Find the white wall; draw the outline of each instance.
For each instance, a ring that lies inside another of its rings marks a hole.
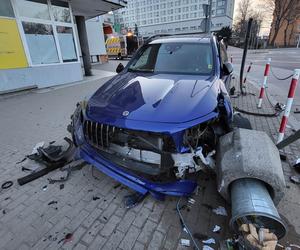
[[[90,53],[91,56],[96,55],[105,55],[107,54],[105,46],[105,43],[103,29],[103,23],[101,17],[97,17],[86,21],[86,25],[88,41]]]
[[[82,80],[83,78],[80,62],[75,63],[57,64],[25,68],[18,69],[14,69],[0,70],[0,93],[3,92],[34,86],[41,88],[53,86]]]

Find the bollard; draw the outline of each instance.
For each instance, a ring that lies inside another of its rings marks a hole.
[[[230,58],[230,62],[233,63],[233,58],[231,54]]]
[[[271,58],[269,58],[267,63],[265,67],[264,78],[263,84],[262,84],[259,97],[258,108],[261,108],[265,90],[267,84],[267,80],[270,70],[270,68]]]
[[[251,70],[252,64],[254,63],[250,62],[250,64],[246,73],[246,75],[244,79],[244,83],[243,81],[244,85],[246,83],[248,74]]]
[[[295,93],[299,78],[300,73],[300,69],[295,69],[293,77],[291,82],[287,101],[286,106],[283,117],[282,118],[279,130],[279,134],[277,144],[281,142],[283,140],[286,127],[290,113],[294,97]]]

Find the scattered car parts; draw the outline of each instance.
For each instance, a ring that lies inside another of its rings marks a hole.
[[[4,182],[1,186],[2,189],[8,189],[9,188],[13,185],[13,181],[8,181]]]
[[[37,153],[36,153],[32,155],[28,156],[28,158],[44,163],[46,167],[37,170],[28,175],[18,179],[17,182],[18,180],[19,185],[23,185],[34,180],[39,178],[45,175],[54,170],[62,167],[67,163],[71,161],[73,156],[75,152],[75,148],[73,143],[69,138],[65,137],[64,139],[68,144],[69,145],[67,149],[63,152],[57,148],[62,148],[59,146],[55,146],[51,145],[47,148],[41,148],[41,147],[36,149]]]

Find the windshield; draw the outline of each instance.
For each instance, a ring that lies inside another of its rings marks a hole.
[[[139,71],[161,73],[193,74],[202,74],[206,75],[211,74],[213,67],[213,62],[212,49],[210,44],[192,43],[164,43],[162,44],[153,44],[147,45],[143,51],[137,57],[131,64],[128,69],[131,71]]]

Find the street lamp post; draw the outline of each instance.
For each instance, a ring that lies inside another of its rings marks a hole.
[[[210,35],[211,30],[211,26],[212,10],[212,0],[209,0],[208,4],[202,4],[205,17],[205,33],[209,33]]]
[[[212,33],[211,32],[211,26],[212,12],[212,0],[209,0],[209,11],[208,15],[209,13],[208,22],[208,34]]]

